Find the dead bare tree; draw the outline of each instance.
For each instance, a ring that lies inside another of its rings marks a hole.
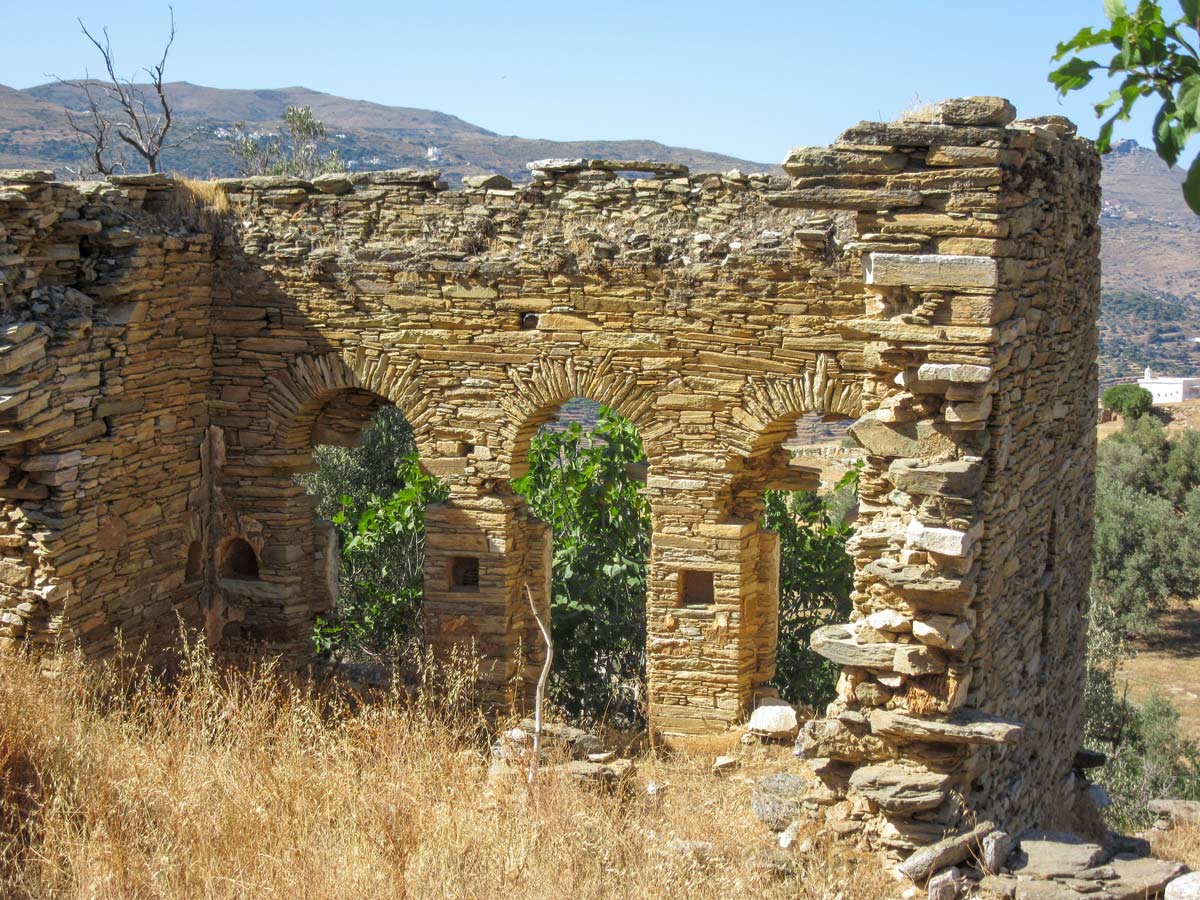
[[[182,140],[168,144],[167,137],[173,123],[171,107],[164,87],[165,64],[176,35],[173,7],[169,7],[170,15],[170,32],[159,63],[143,70],[149,77],[154,99],[148,101],[145,92],[129,78],[118,77],[107,27],[102,28],[102,42],[78,19],[82,32],[103,57],[107,80],[93,80],[87,73],[82,81],[71,81],[56,77],[59,82],[80,91],[86,104],[84,112],[67,112],[67,121],[87,159],[88,173],[80,169],[79,175],[95,174],[108,175],[127,170],[124,154],[118,152],[123,144],[143,159],[149,173],[158,172],[159,157],[164,150],[179,146]]]

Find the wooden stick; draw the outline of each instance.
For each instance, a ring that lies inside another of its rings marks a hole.
[[[550,632],[538,613],[527,581],[525,591],[534,617],[546,646],[546,657],[537,684],[535,696],[535,709],[532,759],[527,778],[529,784],[533,784],[536,776],[539,761],[543,719],[543,705],[545,688],[549,675],[553,658],[553,644]]]

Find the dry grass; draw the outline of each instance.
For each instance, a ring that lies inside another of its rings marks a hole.
[[[1160,858],[1182,862],[1188,866],[1191,871],[1200,871],[1200,822],[1178,826],[1162,833],[1151,832],[1154,855]]]
[[[8,898],[400,898],[579,898],[880,897],[900,892],[874,860],[816,838],[813,851],[797,859],[797,877],[773,882],[748,865],[753,855],[772,848],[775,840],[748,811],[750,778],[716,779],[708,773],[709,754],[640,760],[635,784],[616,794],[601,794],[549,776],[530,789],[517,779],[488,780],[485,728],[471,708],[463,673],[426,671],[426,689],[418,700],[394,694],[364,703],[286,681],[268,671],[249,676],[217,672],[200,653],[191,653],[171,689],[110,668],[100,675],[77,664],[48,680],[27,660],[0,657],[0,897]],[[670,785],[656,803],[644,790],[648,778]],[[708,847],[690,848],[685,841],[708,841]]]
[[[1156,616],[1155,621],[1158,630],[1137,642],[1137,655],[1123,665],[1119,678],[1128,690],[1129,699],[1141,705],[1156,691],[1170,701],[1180,714],[1180,731],[1187,738],[1200,742],[1200,600],[1175,600],[1168,609]]]
[[[173,224],[219,236],[223,235],[234,210],[226,191],[219,187],[216,182],[192,179],[176,174],[169,204],[164,213]]]

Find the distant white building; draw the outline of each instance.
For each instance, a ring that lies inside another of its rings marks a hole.
[[[1150,367],[1146,367],[1144,377],[1138,381],[1138,386],[1147,390],[1152,394],[1154,404],[1169,403],[1175,403],[1200,397],[1200,377],[1155,377]]]

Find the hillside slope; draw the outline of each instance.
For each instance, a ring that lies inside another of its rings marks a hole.
[[[1105,381],[1135,375],[1148,365],[1164,373],[1189,374],[1200,371],[1200,346],[1189,339],[1200,335],[1200,218],[1188,208],[1179,189],[1185,175],[1181,168],[1169,169],[1152,151],[1128,141],[1118,143],[1104,159],[1102,227],[1103,298],[1101,328],[1101,376]]]
[[[1200,268],[1197,264],[1200,250],[1200,218],[1188,208],[1180,191],[1186,173],[1179,167],[1169,169],[1153,152],[1130,141],[1120,143],[1104,158],[1102,219],[1106,286],[1113,289],[1151,290],[1180,296],[1200,297]]]
[[[452,185],[470,173],[499,172],[515,180],[527,177],[526,162],[547,157],[597,157],[662,160],[685,163],[695,171],[779,171],[777,166],[644,140],[548,141],[501,135],[442,112],[348,99],[302,87],[261,90],[226,90],[179,82],[168,85],[177,115],[177,133],[191,135],[185,146],[164,153],[163,168],[196,177],[236,175],[224,141],[232,124],[243,121],[252,132],[274,133],[287,106],[308,106],[327,125],[332,143],[355,170],[415,166],[439,168]],[[1200,333],[1200,219],[1187,208],[1181,196],[1182,169],[1168,169],[1153,152],[1126,140],[1104,159],[1102,216],[1104,287],[1101,335],[1101,375],[1106,382],[1137,375],[1147,364],[1166,373],[1200,372],[1200,345],[1189,340]],[[65,122],[66,109],[80,105],[77,91],[54,82],[22,91],[0,86],[0,167],[53,167],[62,174],[81,154]]]
[[[380,169],[413,166],[435,166],[453,183],[470,174],[497,171],[514,179],[527,177],[526,163],[539,158],[582,156],[661,160],[685,163],[695,171],[776,170],[774,166],[688,148],[670,147],[654,141],[548,141],[500,135],[441,112],[352,100],[300,87],[265,90],[227,90],[176,82],[167,86],[174,105],[177,134],[191,136],[184,146],[164,153],[163,168],[198,177],[217,177],[237,174],[223,140],[232,124],[243,121],[252,132],[277,132],[281,114],[289,106],[307,106],[326,124],[331,142],[354,169]],[[64,126],[65,110],[79,107],[78,91],[54,82],[22,91],[0,87],[0,167],[51,165],[62,171],[80,155]]]

